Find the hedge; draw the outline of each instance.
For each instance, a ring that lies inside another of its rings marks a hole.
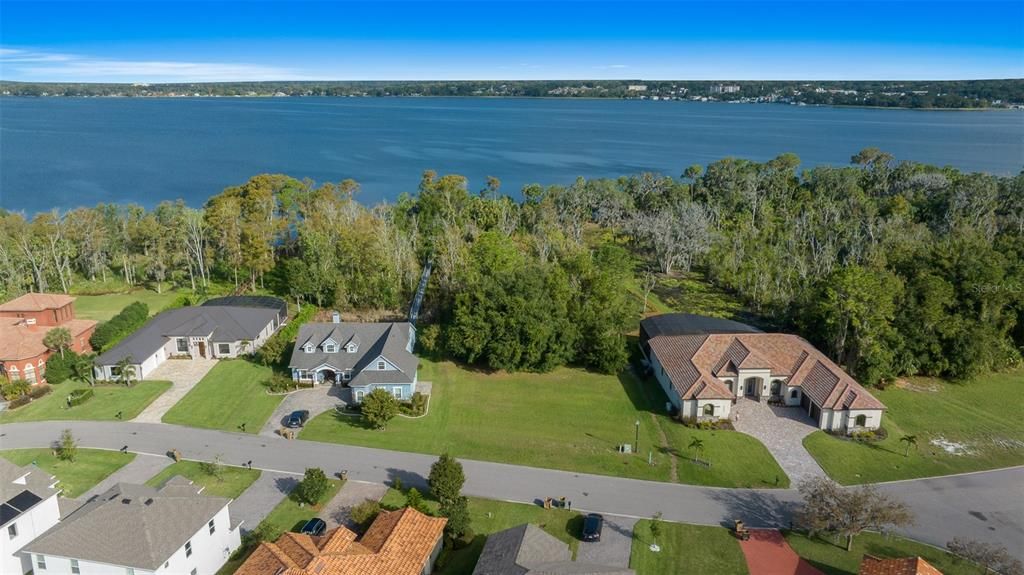
[[[283,327],[263,344],[258,353],[260,361],[265,365],[283,367],[282,363],[286,360],[290,353],[299,329],[305,323],[310,322],[317,311],[316,306],[306,305]]]
[[[94,392],[90,387],[85,389],[80,389],[72,391],[69,395],[67,401],[69,407],[72,407],[80,405],[84,403],[94,396]]]
[[[143,325],[149,318],[149,308],[145,303],[137,301],[127,306],[120,312],[108,321],[100,324],[90,338],[90,343],[95,350],[104,351],[135,331]]]

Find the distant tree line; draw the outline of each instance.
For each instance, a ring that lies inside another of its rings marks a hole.
[[[1019,363],[1024,342],[1024,175],[1000,177],[902,161],[873,148],[854,155],[849,166],[799,170],[799,159],[790,153],[762,163],[732,158],[686,168],[679,177],[647,173],[613,179],[579,180],[567,186],[527,185],[513,198],[492,178],[474,192],[465,177],[425,172],[417,191],[369,208],[358,202],[356,182],[316,184],[280,175],[260,175],[211,197],[201,209],[165,201],[150,211],[134,205],[107,205],[27,216],[0,211],[0,296],[9,297],[28,290],[69,292],[84,282],[163,288],[169,284],[202,293],[213,281],[240,292],[259,287],[293,300],[344,310],[374,310],[404,314],[426,261],[434,263],[418,337],[424,351],[495,369],[546,371],[569,363],[611,373],[624,367],[628,354],[626,334],[636,329],[640,309],[628,288],[693,269],[738,298],[767,324],[804,335],[866,384],[882,383],[905,374],[929,374],[960,379]]]
[[[780,101],[813,104],[921,108],[981,108],[1024,103],[1024,79],[940,81],[653,81],[624,79],[618,80],[415,81],[323,81],[233,82],[156,84],[66,83],[0,82],[0,94],[18,96],[260,96],[275,95],[298,96],[360,96],[383,97],[391,96],[524,97],[585,97],[589,98],[666,97],[708,97],[729,101],[773,98]],[[721,85],[737,86],[739,90],[726,92],[716,90]]]

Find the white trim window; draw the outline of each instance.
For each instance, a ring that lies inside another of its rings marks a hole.
[[[314,349],[314,347],[310,344],[306,344],[303,349],[305,353],[313,353]]]
[[[42,570],[46,570],[46,559],[45,555],[40,555],[36,554],[36,565],[37,569]]]
[[[209,534],[214,534],[216,530],[215,524],[215,520],[211,519],[208,523]]]
[[[323,349],[324,353],[336,353],[337,349],[335,345],[333,344],[324,344]]]
[[[218,343],[218,355],[231,355],[231,347],[229,343]]]
[[[352,378],[352,371],[351,369],[347,369],[342,372],[342,381],[350,381]]]
[[[7,528],[9,539],[15,539],[18,535],[18,531],[16,523],[12,523]]]
[[[386,370],[386,362],[384,361],[378,361],[377,364],[377,370],[381,371]]]
[[[71,573],[75,575],[79,575],[81,572],[78,559],[70,559],[70,565]]]
[[[182,353],[189,353],[189,344],[187,338],[177,338],[176,345],[177,352]]]
[[[357,403],[361,403],[363,400],[365,393],[363,390],[357,390],[355,393],[355,398]]]
[[[191,541],[187,541],[184,547],[185,551],[185,554],[186,558],[191,556],[193,552],[192,550],[192,546]]]
[[[399,400],[403,399],[403,395],[402,388],[400,387],[394,387],[393,389],[392,387],[392,392],[395,398]]]

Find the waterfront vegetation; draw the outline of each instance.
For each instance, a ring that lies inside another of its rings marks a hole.
[[[175,476],[181,476],[191,481],[196,485],[202,487],[204,495],[236,499],[254,482],[261,476],[260,470],[252,470],[241,467],[218,464],[215,469],[208,463],[203,463],[195,461],[181,460],[167,467],[145,483],[152,487],[160,487],[168,480]]]
[[[889,408],[882,421],[888,436],[882,441],[858,443],[817,432],[805,438],[804,445],[832,478],[844,484],[869,483],[976,471],[1024,464],[1024,428],[1020,424],[1021,404],[1020,396],[1024,370],[980,376],[969,382],[953,383],[933,378],[910,378],[875,394]],[[914,435],[914,445],[900,439]]]
[[[53,449],[41,448],[39,449],[16,449],[0,451],[0,456],[19,466],[35,465],[57,478],[64,497],[75,498],[83,494],[97,485],[103,480],[136,458],[136,454],[96,449],[77,448],[73,461],[63,460],[57,457]]]
[[[627,371],[615,376],[562,367],[546,374],[514,373],[486,373],[449,362],[421,361],[419,379],[433,383],[428,415],[414,419],[399,417],[392,420],[385,431],[372,429],[358,417],[329,411],[311,420],[299,436],[303,439],[434,454],[448,452],[457,457],[672,482],[672,459],[675,454],[679,482],[730,487],[787,487],[789,479],[764,447],[752,437],[737,432],[692,430],[664,415],[665,395],[653,381],[643,382]],[[712,462],[711,468],[691,463],[687,447],[694,436],[704,440],[705,450],[701,457]],[[617,452],[617,445],[634,444],[639,420],[639,453],[628,455]],[[663,429],[669,444],[662,445],[659,431]]]
[[[130,387],[117,384],[101,384],[90,387],[86,382],[67,380],[63,383],[51,385],[53,392],[19,408],[0,412],[0,423],[9,423],[50,420],[88,420],[127,421],[134,418],[159,396],[172,386],[169,381],[149,380],[135,382]],[[95,394],[87,401],[80,405],[68,407],[67,398],[72,392],[89,389]]]
[[[263,383],[271,376],[271,369],[245,359],[220,360],[194,388],[163,416],[162,421],[166,423],[231,431],[242,431],[253,434],[257,434],[284,397],[279,395],[269,395]]]

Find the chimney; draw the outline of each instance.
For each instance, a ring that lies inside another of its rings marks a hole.
[[[332,323],[336,324],[340,323],[340,313],[337,311],[332,311]]]

